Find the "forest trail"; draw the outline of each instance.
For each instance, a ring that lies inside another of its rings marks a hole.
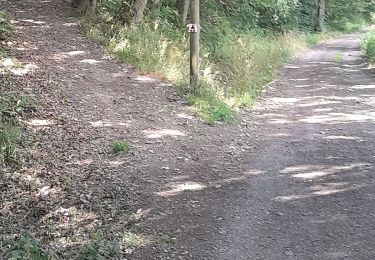
[[[150,242],[133,251],[129,250],[129,259],[237,259],[373,259],[375,248],[375,191],[374,187],[375,141],[375,76],[367,67],[359,48],[360,34],[353,34],[334,39],[304,52],[291,62],[250,113],[241,113],[237,124],[212,127],[203,124],[171,87],[156,79],[139,75],[130,68],[111,59],[96,45],[83,38],[76,20],[69,17],[69,4],[65,1],[13,0],[0,3],[10,14],[14,22],[15,34],[9,49],[24,69],[15,70],[25,87],[24,91],[35,97],[39,103],[38,112],[27,119],[27,133],[32,136],[24,145],[25,166],[18,174],[17,189],[6,189],[15,185],[13,180],[2,184],[2,204],[0,234],[15,234],[28,231],[63,255],[72,248],[82,247],[89,242],[88,234],[98,229],[121,233],[130,232],[139,237],[151,237]],[[129,140],[131,153],[123,155],[111,155],[111,143],[120,140]]]

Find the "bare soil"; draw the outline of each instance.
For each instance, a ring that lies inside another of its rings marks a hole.
[[[124,259],[374,259],[375,213],[374,171],[375,95],[374,76],[361,56],[359,45],[360,34],[352,34],[332,40],[306,51],[288,65],[279,78],[267,91],[251,113],[241,112],[236,124],[211,127],[201,122],[170,86],[156,79],[138,74],[128,66],[111,59],[101,48],[85,39],[75,18],[70,17],[69,3],[65,1],[11,0],[0,4],[13,17],[15,30],[14,38],[8,45],[9,50],[25,69],[25,74],[19,76],[24,92],[38,100],[38,111],[25,119],[25,138],[22,151],[25,160],[23,168],[0,179],[1,202],[0,219],[0,235],[30,233],[63,258],[91,242],[93,232],[133,234],[137,244],[127,242]],[[127,140],[131,148],[128,154],[114,155],[111,151],[112,142]]]

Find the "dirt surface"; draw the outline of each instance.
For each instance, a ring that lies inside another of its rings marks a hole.
[[[329,41],[303,53],[287,66],[277,82],[272,85],[251,113],[240,113],[238,124],[212,127],[203,124],[171,87],[158,80],[137,74],[130,68],[113,60],[99,47],[83,38],[76,19],[69,17],[69,6],[67,1],[12,1],[0,2],[14,20],[15,34],[7,48],[25,70],[16,69],[25,91],[39,101],[38,111],[24,121],[28,138],[24,143],[25,167],[0,180],[1,199],[0,234],[18,234],[29,232],[62,257],[85,247],[92,239],[92,232],[131,234],[138,243],[124,243],[126,255],[119,259],[273,259],[375,259],[375,219],[374,162],[375,78],[360,55],[359,34],[352,34]],[[130,154],[112,155],[111,144],[119,140],[129,140]]]

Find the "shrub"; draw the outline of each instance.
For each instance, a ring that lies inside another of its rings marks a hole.
[[[370,62],[375,63],[375,31],[370,31],[370,32],[366,34],[362,41],[362,48],[366,56],[370,61]]]

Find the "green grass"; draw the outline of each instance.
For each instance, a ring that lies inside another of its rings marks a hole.
[[[127,141],[117,141],[113,143],[112,144],[112,152],[116,154],[123,153],[128,153],[130,149],[129,145]]]
[[[6,56],[6,53],[1,43],[1,41],[3,41],[7,39],[10,35],[11,31],[11,25],[8,18],[5,14],[5,13],[0,11],[0,59]]]
[[[27,112],[34,110],[36,107],[34,100],[29,97],[21,95],[20,93],[16,92],[5,91],[1,89],[1,84],[9,84],[4,81],[0,80],[0,166],[8,165],[11,166],[15,166],[19,164],[19,158],[17,150],[17,144],[19,141],[21,136],[21,132],[19,123],[19,119]],[[7,81],[11,79],[7,79]]]
[[[235,110],[244,107],[251,107],[265,86],[275,78],[277,74],[290,59],[300,50],[305,47],[314,45],[333,36],[327,33],[314,34],[310,33],[294,33],[278,34],[255,31],[242,31],[236,30],[228,23],[221,21],[219,25],[211,30],[205,30],[202,34],[200,75],[205,89],[196,93],[185,92],[184,94],[189,97],[188,101],[196,107],[198,116],[208,123],[219,121],[231,121]],[[110,53],[123,62],[131,64],[140,72],[156,75],[176,86],[188,85],[189,73],[189,37],[184,28],[178,29],[162,20],[151,21],[147,17],[139,30],[123,25],[117,24],[109,14],[103,13],[95,23],[90,22],[86,28],[86,36],[107,47]]]
[[[361,46],[364,53],[371,63],[375,63],[375,31],[371,31],[366,34],[366,35],[362,40]]]
[[[342,61],[343,57],[343,53],[338,52],[336,53],[335,54],[334,58],[335,62],[339,62]]]
[[[210,124],[217,121],[223,121],[227,122],[234,118],[234,111],[240,107],[248,107],[252,105],[264,86],[272,80],[285,63],[299,50],[307,45],[304,35],[293,34],[281,35],[271,35],[267,36],[249,32],[245,33],[233,33],[231,27],[222,27],[226,35],[223,39],[218,39],[218,46],[210,47],[204,43],[209,40],[202,39],[201,60],[201,78],[205,86],[205,90],[198,93],[188,93],[189,102],[197,108],[197,115]],[[134,65],[138,71],[157,75],[175,85],[188,85],[189,69],[188,35],[183,30],[177,31],[173,28],[169,29],[158,23],[150,24],[145,23],[138,32],[132,28],[103,22],[89,25],[86,36],[101,44],[105,45],[110,52],[121,61]],[[315,44],[321,39],[314,39]]]
[[[188,95],[188,100],[191,105],[195,106],[196,110],[196,114],[204,120],[208,124],[212,125],[219,121],[228,122],[232,121],[234,118],[234,114],[231,108],[225,103],[219,99],[212,93],[206,91],[205,93],[195,94],[197,95],[192,94]]]

